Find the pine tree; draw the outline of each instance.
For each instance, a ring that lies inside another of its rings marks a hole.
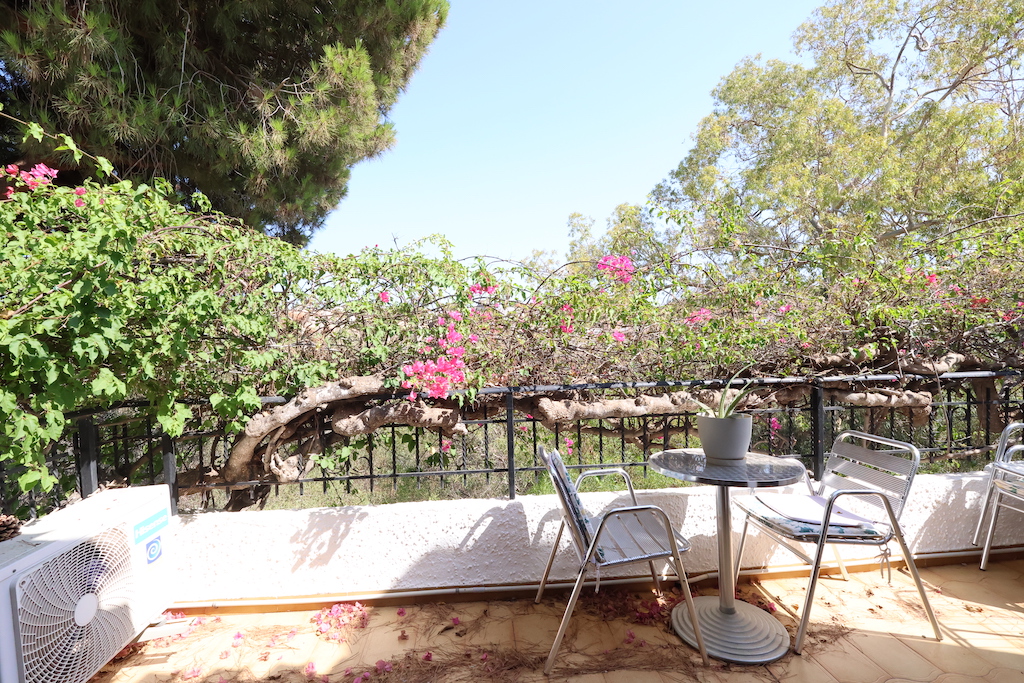
[[[160,176],[170,179],[184,199],[199,189],[220,210],[292,242],[303,244],[345,194],[351,166],[383,151],[393,143],[393,130],[385,117],[446,19],[447,0],[91,0],[0,0],[0,102],[6,112],[55,132],[68,134],[90,152],[111,159],[121,176],[143,181]],[[0,163],[46,162],[73,178],[76,162],[33,140],[22,144],[20,131],[0,127]]]

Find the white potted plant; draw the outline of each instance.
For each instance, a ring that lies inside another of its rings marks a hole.
[[[752,434],[752,417],[748,414],[737,413],[736,409],[744,398],[753,390],[753,380],[748,380],[732,398],[728,399],[728,389],[746,367],[730,377],[715,408],[697,400],[701,409],[697,417],[698,433],[704,453],[709,464],[734,464],[743,459],[749,450]]]

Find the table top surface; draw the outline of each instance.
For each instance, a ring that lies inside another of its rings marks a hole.
[[[708,463],[702,449],[673,449],[653,454],[648,461],[651,468],[664,475],[686,481],[719,486],[756,488],[788,485],[800,481],[806,469],[803,464],[795,460],[753,453],[748,453],[744,459],[729,465]]]

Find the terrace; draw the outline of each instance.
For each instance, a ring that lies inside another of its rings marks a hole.
[[[152,641],[107,666],[93,679],[98,683],[149,683],[185,680],[208,681],[416,681],[629,681],[634,683],[779,681],[852,682],[915,681],[1018,681],[1024,676],[1024,560],[1002,560],[981,573],[975,562],[921,568],[933,607],[943,627],[944,641],[935,642],[920,607],[912,581],[902,572],[894,572],[891,589],[873,572],[853,573],[849,582],[834,577],[821,580],[805,654],[789,654],[769,665],[747,666],[717,662],[704,669],[696,652],[685,645],[647,605],[654,593],[612,588],[584,595],[552,676],[546,680],[541,670],[564,607],[564,595],[551,594],[537,606],[530,599],[441,600],[399,604],[392,600],[359,608],[318,635],[317,610],[240,612],[212,609],[189,609],[191,628],[180,638]],[[796,621],[791,611],[802,599],[805,583],[803,578],[766,578],[741,585],[740,597],[773,610],[792,635]],[[701,594],[715,594],[714,588],[696,587]]]
[[[179,510],[168,555],[174,558],[173,608],[183,633],[150,641],[104,667],[96,681],[429,680],[543,680],[543,661],[558,624],[575,570],[570,551],[559,555],[551,572],[555,589],[537,606],[531,600],[559,525],[558,504],[530,452],[544,438],[577,446],[569,467],[577,470],[598,464],[628,466],[641,486],[640,503],[662,506],[694,545],[683,561],[696,593],[709,596],[718,590],[714,487],[680,486],[644,471],[645,455],[624,436],[636,426],[620,420],[621,440],[593,434],[595,421],[566,425],[552,435],[539,434],[537,421],[509,410],[503,415],[475,421],[448,458],[428,459],[427,434],[412,429],[407,440],[386,429],[340,472],[317,471],[278,490],[265,485],[270,509],[212,513],[227,500],[220,485],[179,484]],[[805,436],[820,429],[827,438],[843,425],[908,436],[924,446],[930,463],[941,463],[955,453],[971,463],[967,470],[918,474],[901,520],[946,639],[934,641],[909,576],[894,570],[892,587],[880,576],[873,551],[843,552],[852,580],[823,579],[819,584],[806,651],[760,667],[713,662],[709,668],[672,632],[664,602],[658,603],[639,568],[603,574],[601,592],[584,591],[552,679],[665,680],[953,681],[962,676],[997,681],[1024,678],[1024,529],[1012,513],[999,518],[995,560],[986,573],[978,569],[979,550],[970,543],[986,478],[977,468],[994,436],[975,416],[1018,411],[1021,399],[1008,391],[997,397],[947,394],[927,424],[914,426],[897,415],[823,404],[757,411],[763,428],[772,416],[788,428],[754,437],[773,454],[803,455],[812,472],[819,463]],[[210,466],[225,442],[207,433],[187,434],[176,443],[153,432],[151,424],[118,417],[99,424],[92,438],[82,428],[74,441],[81,481],[96,480],[85,451],[94,447],[93,468],[131,460],[130,453],[153,452],[150,442],[162,444],[171,464]],[[748,541],[739,587],[741,598],[772,612],[791,633],[806,584],[806,569],[756,534]],[[688,438],[686,416],[645,416],[673,447]],[[585,507],[594,512],[625,504],[621,490],[584,492]],[[377,505],[380,496],[410,491],[419,481],[433,500]],[[147,466],[153,481],[174,481],[174,467],[159,472],[151,457]],[[514,459],[489,449],[505,435]],[[400,443],[407,443],[417,461],[402,465]],[[345,604],[331,621],[321,610]],[[354,503],[329,500],[329,491]]]

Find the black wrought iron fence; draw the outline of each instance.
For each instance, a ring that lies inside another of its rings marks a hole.
[[[48,456],[48,464],[61,480],[60,489],[45,495],[19,495],[16,486],[17,471],[0,463],[0,493],[5,511],[29,508],[47,511],[74,489],[86,495],[102,484],[131,485],[165,482],[172,485],[183,509],[243,507],[253,504],[294,507],[461,497],[509,497],[547,489],[535,451],[540,444],[559,449],[571,469],[618,466],[632,471],[644,486],[668,485],[646,469],[647,457],[658,450],[699,445],[692,413],[556,423],[551,431],[536,417],[515,407],[522,396],[543,395],[597,399],[632,397],[709,385],[711,381],[639,382],[488,388],[479,392],[489,406],[477,419],[464,420],[467,433],[450,438],[421,428],[389,426],[362,437],[346,439],[312,458],[293,453],[302,476],[288,483],[257,480],[223,483],[204,475],[221,468],[230,452],[231,438],[204,426],[213,423],[209,410],[195,405],[196,428],[172,440],[140,405],[80,416],[65,438]],[[837,432],[851,428],[912,442],[921,449],[926,466],[980,468],[1004,423],[1020,417],[1024,403],[1024,374],[975,372],[925,377],[882,375],[818,378],[770,378],[757,381],[763,387],[798,392],[800,398],[751,410],[755,423],[752,451],[802,459],[813,474],[819,473],[827,450]],[[928,410],[837,404],[829,399],[831,388],[905,386],[911,380],[934,395]]]

